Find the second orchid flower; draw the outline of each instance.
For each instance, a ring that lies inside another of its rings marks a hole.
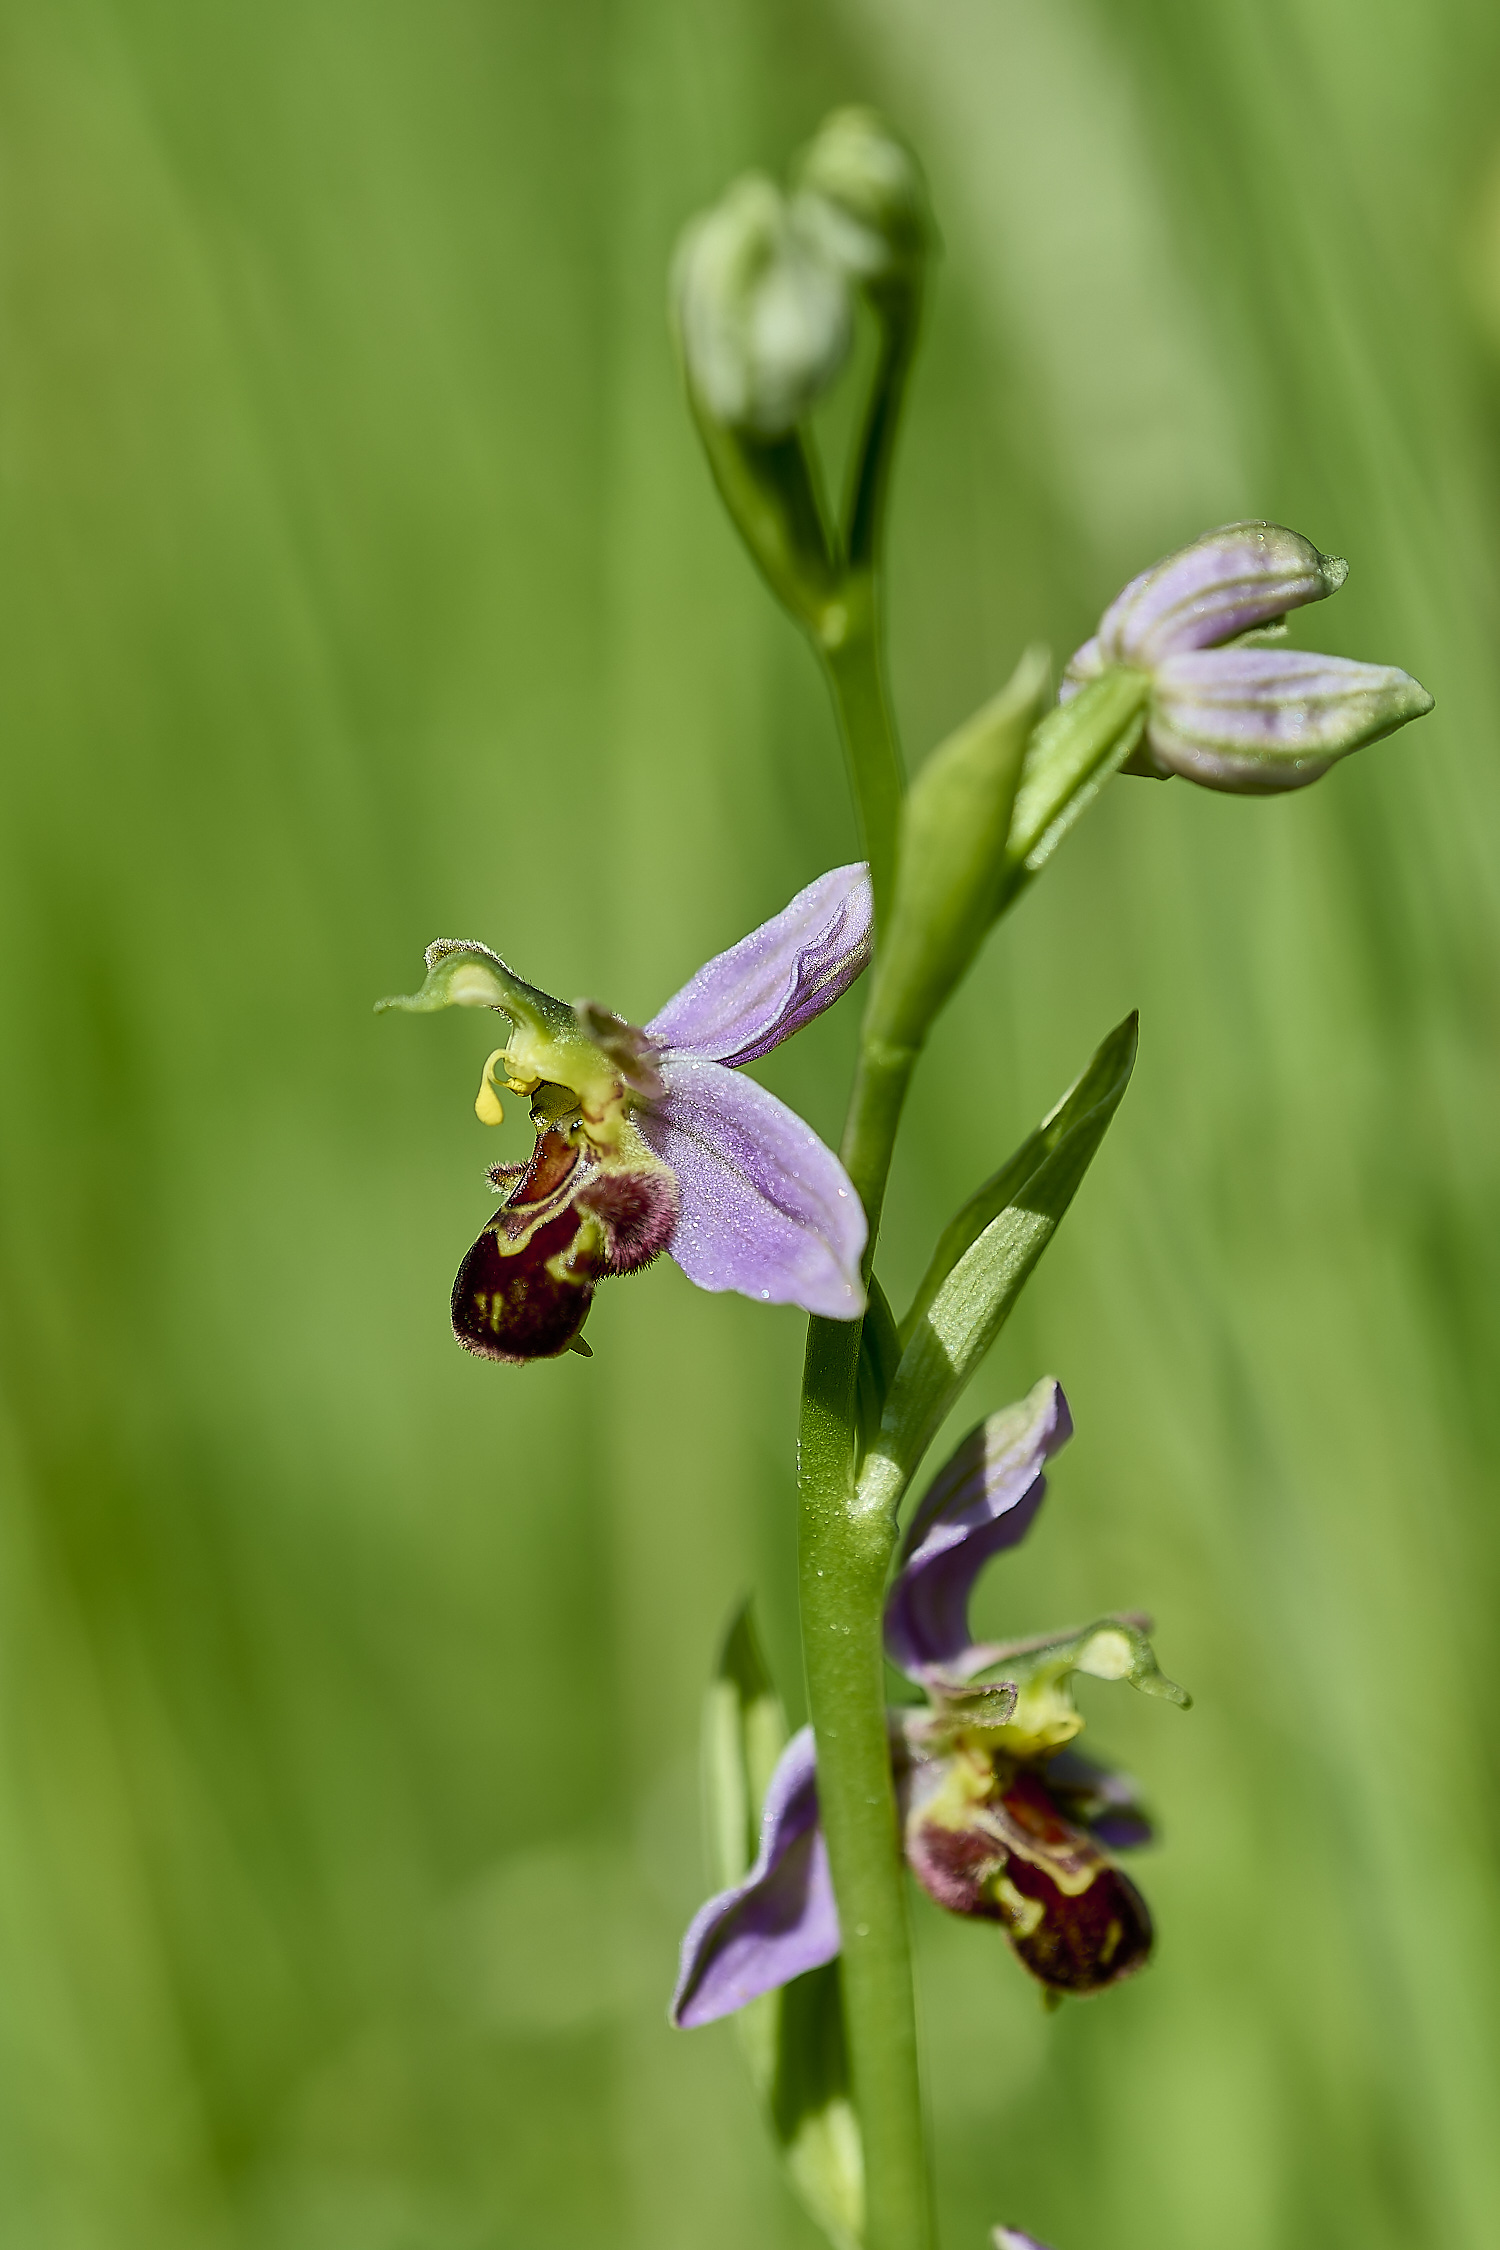
[[[1062,1387],[1046,1378],[1022,1401],[978,1425],[934,1480],[908,1532],[885,1612],[886,1648],[893,1663],[926,1692],[927,1705],[892,1711],[892,1755],[902,1794],[907,1863],[932,1898],[950,1911],[998,1923],[1024,1965],[1053,1997],[1097,1993],[1143,1966],[1154,1942],[1149,1910],[1113,1855],[1151,1841],[1152,1830],[1128,1778],[1071,1747],[1083,1724],[1067,1684],[1075,1673],[1121,1681],[1184,1706],[1189,1697],[1159,1671],[1140,1618],[1119,1614],[1066,1633],[1006,1644],[976,1643],[967,1624],[970,1593],[985,1563],[1024,1538],[1046,1494],[1045,1464],[1072,1433]],[[744,1879],[704,1905],[685,1936],[672,2020],[685,2029],[707,2023],[837,1956],[842,1942],[818,1815],[816,1755],[810,1727],[788,1742],[766,1792],[759,1857]]]

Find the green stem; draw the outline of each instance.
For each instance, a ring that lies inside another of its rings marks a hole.
[[[840,1915],[845,2024],[866,2168],[866,2250],[931,2250],[933,2227],[917,2042],[903,1854],[892,1770],[884,1685],[883,1610],[897,1527],[890,1511],[857,1503],[855,1409],[861,1324],[813,1319],[809,1326],[799,1443],[801,1617],[810,1708],[817,1740],[820,1809]],[[872,866],[878,921],[891,892],[901,797],[900,769],[883,683],[872,608],[863,629],[836,649],[824,648]],[[841,1154],[869,1220],[868,1272],[914,1050],[868,1039],[863,1042]]]
[[[813,637],[834,697],[865,856],[871,868],[877,926],[886,923],[892,894],[904,782],[885,682],[875,575],[868,570],[848,572],[842,579],[836,596],[824,609]]]
[[[801,1609],[809,1699],[817,1743],[820,1810],[840,1915],[845,2026],[865,2160],[866,2250],[930,2250],[932,2231],[903,1866],[884,1700],[882,1614],[895,1528],[887,1511],[862,1512],[855,1506],[852,1421],[859,1324],[812,1320],[809,1330],[799,1448]]]

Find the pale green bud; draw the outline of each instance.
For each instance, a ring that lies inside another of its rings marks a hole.
[[[928,198],[922,173],[912,152],[878,113],[863,107],[837,109],[824,121],[798,166],[796,184],[809,207],[806,223],[819,234],[830,256],[862,281],[877,282],[886,277],[915,275],[924,260],[931,233]]]
[[[674,266],[673,293],[684,363],[700,409],[714,422],[771,439],[789,432],[834,381],[845,363],[852,335],[852,305],[848,279],[810,222],[805,198],[789,201],[767,177],[749,174],[733,185],[719,204],[690,224],[682,239]]]

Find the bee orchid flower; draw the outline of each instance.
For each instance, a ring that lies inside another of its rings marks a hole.
[[[452,1317],[457,1341],[479,1356],[511,1365],[588,1348],[580,1334],[598,1281],[637,1270],[665,1251],[704,1290],[731,1290],[840,1321],[858,1319],[866,1301],[859,1268],[868,1230],[859,1199],[837,1158],[802,1120],[743,1071],[835,1002],[867,966],[873,941],[868,870],[853,864],[830,872],[801,891],[781,913],[700,969],[643,1029],[589,1000],[569,1005],[519,979],[500,956],[476,941],[438,940],[426,950],[427,977],[419,992],[378,1004],[422,1013],[453,1006],[490,1008],[509,1022],[509,1038],[486,1060],[475,1108],[484,1123],[501,1122],[500,1086],[529,1098],[537,1143],[525,1166],[493,1167],[489,1177],[505,1198],[467,1254],[453,1286]]]
[[[1068,1686],[1075,1674],[1122,1681],[1185,1706],[1188,1696],[1159,1672],[1141,1617],[1113,1615],[1076,1630],[1015,1643],[976,1643],[967,1623],[970,1594],[986,1562],[1024,1537],[1046,1496],[1045,1464],[1072,1433],[1061,1385],[1048,1377],[1023,1400],[977,1425],[933,1482],[908,1531],[885,1611],[886,1652],[928,1700],[891,1712],[892,1757],[902,1806],[906,1860],[923,1887],[945,1909],[999,1924],[1021,1962],[1052,1996],[1094,1994],[1144,1966],[1153,1942],[1149,1910],[1113,1855],[1151,1841],[1151,1829],[1130,1779],[1075,1749],[1083,1723]],[[671,2020],[685,2029],[709,2022],[838,1955],[838,1914],[817,1817],[815,1746],[810,1728],[787,1744],[766,1793],[758,1858],[743,1881],[705,1904],[686,1932]]]

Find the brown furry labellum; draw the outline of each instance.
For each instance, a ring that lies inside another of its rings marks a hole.
[[[518,1365],[581,1347],[580,1336],[598,1280],[640,1269],[666,1248],[678,1220],[678,1199],[672,1173],[660,1165],[599,1156],[558,1129],[541,1132],[530,1162],[514,1172],[496,1167],[496,1183],[515,1176],[516,1185],[467,1253],[453,1286],[452,1316],[455,1338],[477,1357]]]
[[[1022,1964],[1052,1992],[1082,1997],[1107,1988],[1145,1965],[1154,1940],[1150,1913],[1142,1896],[1088,1832],[1065,1818],[1040,1772],[1022,1767],[1012,1773],[961,1827],[918,1812],[907,1840],[912,1866],[930,1895],[947,1910],[1000,1922]]]

